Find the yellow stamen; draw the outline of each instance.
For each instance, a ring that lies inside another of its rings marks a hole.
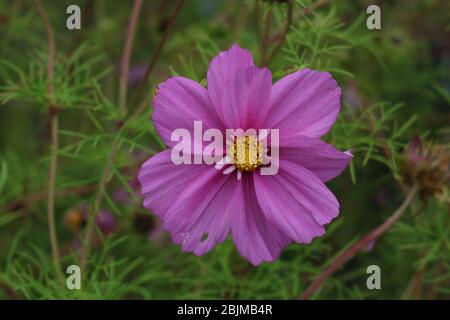
[[[235,167],[241,171],[247,172],[256,170],[258,168],[262,165],[263,155],[263,149],[262,145],[258,140],[256,136],[243,136],[239,137],[235,137],[232,147],[228,151],[228,155],[233,159],[233,163]]]

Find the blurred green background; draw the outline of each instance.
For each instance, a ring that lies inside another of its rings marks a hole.
[[[53,99],[48,95],[46,69],[48,54],[46,32],[32,0],[4,1],[0,3],[0,193],[0,299],[212,299],[296,299],[341,250],[383,222],[400,204],[404,198],[398,160],[405,145],[415,136],[441,143],[448,143],[450,135],[449,82],[450,47],[449,2],[444,0],[400,1],[237,1],[186,0],[173,19],[178,0],[143,0],[131,54],[126,107],[133,117],[124,117],[119,111],[119,82],[120,62],[133,1],[79,0],[41,1],[54,31],[56,50]],[[253,267],[237,253],[230,239],[202,257],[184,253],[170,239],[156,219],[144,210],[135,177],[143,161],[164,147],[151,125],[151,97],[157,84],[177,73],[204,83],[209,60],[234,43],[251,50],[257,65],[268,64],[275,80],[292,71],[306,67],[331,72],[343,90],[341,114],[333,130],[324,138],[342,150],[352,149],[355,155],[351,167],[329,185],[341,203],[340,217],[327,226],[327,233],[309,245],[291,244],[276,262]],[[312,297],[318,299],[450,299],[450,234],[448,201],[432,198],[424,202],[419,199],[398,223],[367,250],[359,254],[329,279]],[[79,264],[79,252],[89,213],[99,196],[100,216],[81,290],[69,290],[59,284],[52,261],[47,215],[47,191],[50,156],[49,105],[52,101],[60,106],[58,135],[59,139],[55,205],[55,220],[63,271],[69,264]],[[371,3],[381,6],[382,30],[366,29],[366,9]],[[368,290],[366,268],[371,264],[380,265],[382,274],[382,290]],[[67,30],[66,7],[76,3],[81,9],[81,30]],[[142,82],[150,61],[155,61],[147,81]],[[292,23],[284,34],[290,7],[292,11]]]

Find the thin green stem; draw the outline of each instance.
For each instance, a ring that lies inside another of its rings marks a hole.
[[[255,18],[254,22],[255,28],[256,38],[257,36],[258,43],[262,43],[260,25],[259,27],[260,21],[260,8],[259,1],[255,1]]]
[[[122,117],[125,115],[126,111],[128,80],[130,63],[130,59],[133,45],[136,28],[142,4],[142,0],[135,0],[133,6],[128,24],[127,30],[125,38],[125,43],[122,55],[120,68],[119,85],[119,112]]]
[[[272,9],[269,9],[269,10],[264,20],[264,29],[262,37],[261,46],[261,63],[262,65],[266,65],[267,54],[269,42],[269,35],[270,27],[272,19]]]
[[[134,105],[134,102],[139,96],[147,82],[149,81],[150,74],[151,74],[158,60],[164,46],[167,40],[174,25],[178,15],[185,1],[186,0],[178,0],[175,8],[165,28],[164,33],[158,44],[156,49],[148,65],[144,76],[138,87],[136,92],[131,100],[131,105]],[[147,106],[146,102],[148,101],[148,93],[143,99],[141,103],[133,114],[140,114]]]
[[[287,21],[285,25],[284,31],[278,42],[276,46],[273,50],[266,62],[266,65],[269,65],[277,53],[281,48],[283,45],[292,22],[292,20],[293,4],[291,0],[288,4],[287,17]]]
[[[334,0],[318,0],[318,1],[314,3],[309,6],[304,8],[298,12],[295,16],[293,16],[292,20],[294,23],[299,19],[304,16],[313,12],[314,10],[319,8],[333,1]],[[270,42],[274,41],[278,41],[281,37],[283,37],[284,32],[284,28],[280,27],[273,35],[270,39]]]
[[[364,249],[373,241],[377,239],[393,226],[409,207],[412,203],[416,195],[418,190],[417,186],[413,186],[409,192],[407,197],[397,210],[383,223],[351,246],[345,251],[332,261],[331,265],[320,274],[308,287],[298,299],[307,299],[319,289],[327,279],[331,276],[347,262]]]
[[[95,229],[95,221],[103,201],[103,195],[117,155],[119,139],[120,135],[120,130],[116,135],[111,146],[111,150],[98,185],[93,204],[89,213],[85,234],[84,243],[83,241],[81,254],[80,265],[81,270],[85,270],[87,264],[87,260],[90,253],[91,244]]]
[[[57,155],[58,145],[59,147],[58,138],[58,118],[57,114],[52,114],[50,119],[51,133],[51,152],[50,159],[48,195],[47,202],[48,200],[48,207],[47,214],[51,245],[53,258],[57,274],[59,281],[63,280],[61,266],[59,249],[56,231],[55,222],[55,187],[57,167],[58,162]]]
[[[95,195],[94,202],[90,211],[82,247],[80,263],[81,270],[85,270],[90,252],[92,239],[95,229],[95,221],[101,206],[103,200],[103,196],[115,161],[117,156],[120,137],[125,126],[122,126],[117,133],[111,146],[111,150],[107,159],[107,163],[104,169]],[[141,88],[146,83],[159,57],[163,47],[174,24],[179,11],[185,0],[179,0],[167,26],[164,34],[155,52],[147,69],[144,78],[141,83]],[[143,111],[147,104],[148,96],[147,94],[144,98],[143,102],[135,112],[131,113],[130,109],[126,109],[125,122],[133,118]],[[134,99],[132,99],[131,105]]]
[[[57,155],[58,145],[58,117],[59,107],[57,107],[54,101],[54,87],[53,83],[54,73],[54,65],[56,53],[54,34],[53,30],[47,15],[40,1],[38,0],[33,0],[36,9],[43,21],[47,36],[48,46],[47,78],[48,84],[47,90],[50,101],[49,111],[50,117],[50,129],[51,139],[50,146],[51,150],[50,159],[50,165],[48,175],[47,213],[48,226],[53,260],[58,281],[62,284],[63,282],[63,275],[61,267],[59,248],[58,243],[55,224],[55,192],[56,176],[58,160]]]

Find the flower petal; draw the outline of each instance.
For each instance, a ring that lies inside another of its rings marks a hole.
[[[229,234],[231,225],[232,218],[236,211],[241,205],[240,189],[236,187],[236,177],[229,175],[219,189],[216,190],[214,196],[210,198],[207,205],[203,210],[194,225],[183,232],[174,233],[172,238],[174,242],[181,245],[184,252],[193,252],[197,255],[202,255],[211,250],[215,245],[224,241]]]
[[[223,104],[222,97],[224,94],[224,86],[234,75],[238,70],[242,70],[254,65],[251,53],[247,50],[241,48],[237,45],[233,45],[229,50],[221,52],[211,60],[207,75],[208,93],[213,105],[221,119],[224,120],[228,112],[228,105]]]
[[[238,70],[223,87],[222,90],[227,93],[222,96],[222,104],[228,108],[224,117],[224,122],[227,128],[259,129],[268,112],[270,105],[270,98],[272,86],[271,73],[267,68],[260,68],[253,66],[242,70]]]
[[[216,243],[224,241],[229,233],[232,214],[235,210],[236,204],[240,197],[236,195],[238,191],[235,187],[236,181],[235,176],[226,176],[212,166],[200,165],[173,165],[170,156],[170,150],[166,150],[149,159],[143,164],[138,177],[142,187],[142,193],[145,197],[144,206],[162,219],[166,230],[171,232],[173,241],[182,246],[183,251],[188,251],[201,255],[212,249]]]
[[[326,187],[320,179],[308,170],[297,164],[289,161],[281,160],[278,174],[270,176],[254,175],[256,194],[265,217],[280,230],[297,242],[302,243],[310,243],[314,237],[323,235],[325,231],[323,225],[328,223],[339,214],[339,204],[337,200],[330,190]]]
[[[144,206],[158,216],[164,219],[172,203],[186,187],[191,183],[195,185],[198,183],[197,178],[213,173],[206,165],[175,165],[171,159],[171,150],[169,149],[156,154],[146,161],[141,167],[138,175],[138,179],[141,185],[141,192],[144,197]]]
[[[308,69],[304,69],[288,75],[284,77],[275,83],[272,89],[271,103],[270,112],[265,122],[265,128],[275,128],[280,129],[280,140],[283,136],[296,133],[313,138],[318,138],[327,133],[335,121],[339,112],[341,91],[336,82],[328,72],[321,72]]]
[[[152,117],[156,129],[166,145],[171,146],[177,144],[169,140],[173,130],[182,128],[193,132],[194,121],[202,121],[203,129],[213,128],[222,129],[223,126],[210,102],[207,90],[195,81],[182,77],[174,77],[159,85],[157,94],[153,101],[154,110]]]
[[[266,219],[257,201],[255,191],[253,179],[251,174],[245,174],[239,182],[241,200],[240,202],[241,206],[240,210],[236,210],[231,227],[233,241],[241,255],[251,262],[253,265],[257,265],[264,261],[274,261],[279,255],[282,249],[291,242],[291,239],[278,230],[275,226]]]
[[[342,152],[338,150],[333,146],[318,139],[314,139],[299,135],[293,135],[288,137],[284,137],[280,142],[280,158],[294,162],[299,164],[306,168],[312,172],[325,182],[330,180],[341,174],[348,166],[352,158],[352,154],[349,152]]]

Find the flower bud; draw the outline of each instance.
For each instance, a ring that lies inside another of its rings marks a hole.
[[[430,196],[441,196],[448,193],[450,178],[450,148],[448,145],[436,144],[421,140],[419,137],[415,137],[408,145],[405,149],[402,157],[400,161],[400,173],[404,182],[410,185],[416,184],[423,199]]]

